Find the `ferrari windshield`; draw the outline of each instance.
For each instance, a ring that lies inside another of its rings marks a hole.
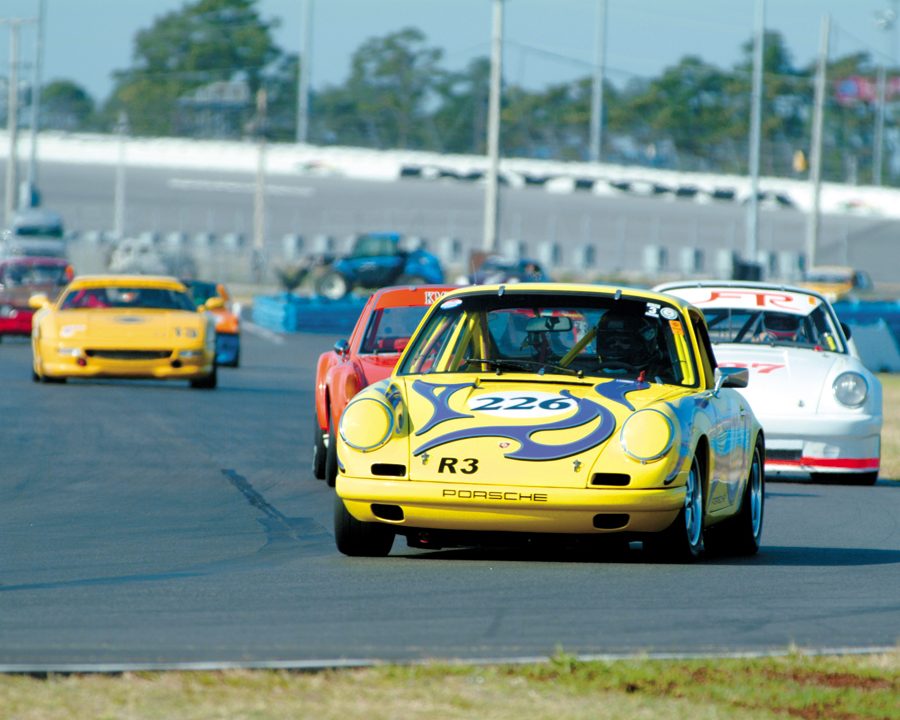
[[[407,307],[388,307],[375,310],[370,317],[359,350],[360,354],[395,353],[402,351],[408,343],[409,339],[429,307],[425,305]]]
[[[411,348],[396,371],[400,375],[435,373],[522,373],[540,375],[552,374],[579,377],[609,377],[693,386],[698,382],[698,374],[682,316],[674,306],[639,298],[629,298],[587,293],[568,293],[508,292],[502,295],[494,293],[473,294],[444,299],[415,334]]]
[[[716,344],[723,343],[773,345],[804,348],[846,353],[846,347],[832,317],[821,303],[806,314],[781,310],[718,307],[704,309],[711,341]]]
[[[61,309],[97,308],[136,309],[154,309],[195,311],[195,306],[188,294],[172,288],[117,286],[107,286],[103,287],[85,287],[73,289],[66,294],[60,305]]]

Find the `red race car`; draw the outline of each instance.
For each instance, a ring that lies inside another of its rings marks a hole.
[[[53,257],[32,257],[24,256],[0,260],[0,340],[6,335],[16,335],[27,336],[31,335],[34,309],[29,306],[29,299],[33,294],[45,293],[49,299],[53,300],[75,275],[73,269],[67,260]]]
[[[337,469],[335,433],[338,421],[349,400],[361,389],[390,375],[414,330],[430,305],[455,286],[441,285],[383,287],[374,293],[363,308],[349,339],[338,340],[332,350],[320,355],[317,365],[315,393],[314,444],[312,468],[314,476],[334,485]]]

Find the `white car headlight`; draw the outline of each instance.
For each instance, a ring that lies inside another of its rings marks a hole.
[[[16,308],[12,305],[6,304],[0,304],[0,317],[8,318],[15,317],[17,314]]]
[[[834,395],[838,402],[850,408],[858,408],[864,404],[868,395],[868,384],[865,378],[857,372],[844,372],[837,377],[832,384]]]
[[[620,441],[623,451],[632,459],[642,463],[652,462],[659,459],[668,453],[673,444],[675,435],[672,422],[668,416],[658,410],[646,409],[635,413],[626,420],[620,432]]]

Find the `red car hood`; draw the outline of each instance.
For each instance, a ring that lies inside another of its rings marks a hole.
[[[400,353],[385,353],[380,354],[363,355],[357,356],[357,361],[364,377],[367,385],[389,377],[400,357]]]

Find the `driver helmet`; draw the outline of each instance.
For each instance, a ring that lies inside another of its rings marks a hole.
[[[765,313],[763,319],[763,325],[766,333],[771,337],[778,340],[795,340],[800,330],[800,316],[794,314],[780,313]]]
[[[601,317],[597,329],[597,351],[602,360],[608,361],[625,362],[638,367],[648,364],[655,353],[658,327],[643,316],[610,309]]]

